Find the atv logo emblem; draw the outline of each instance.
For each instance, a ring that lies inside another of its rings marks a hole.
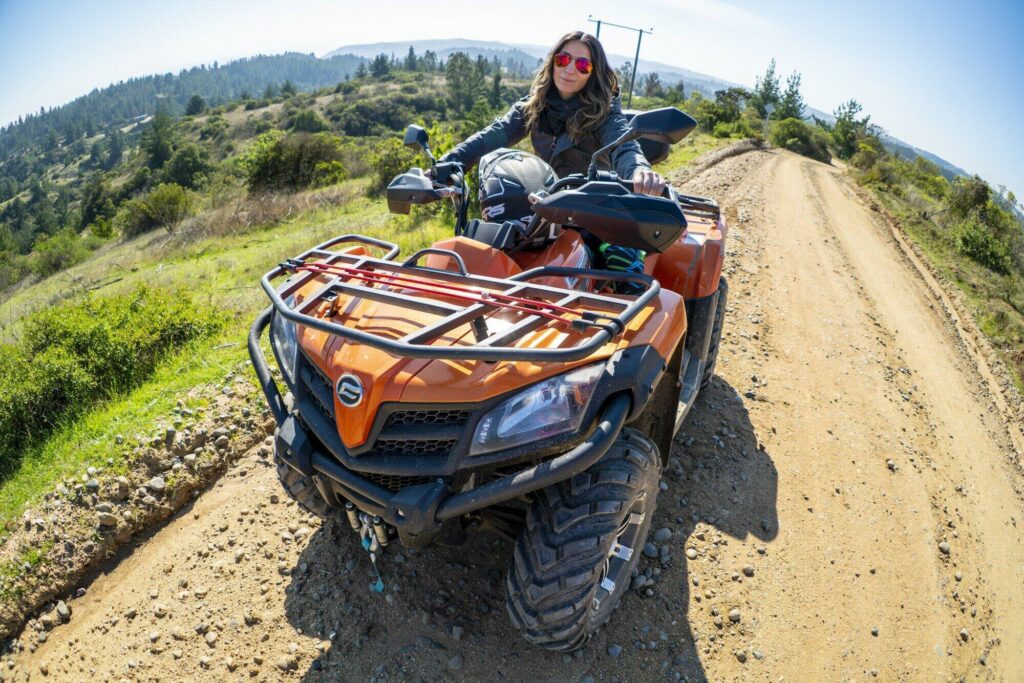
[[[363,386],[359,378],[352,374],[344,374],[339,379],[336,388],[336,392],[341,403],[345,406],[351,408],[357,406],[362,401],[363,395]]]

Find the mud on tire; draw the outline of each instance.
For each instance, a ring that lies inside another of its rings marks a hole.
[[[640,433],[627,428],[604,456],[585,472],[538,492],[527,513],[526,527],[517,539],[506,582],[507,607],[513,623],[531,643],[553,650],[570,651],[579,648],[606,622],[628,588],[649,531],[659,489],[661,465],[657,446]],[[619,543],[633,549],[627,560],[612,551]]]
[[[711,338],[708,351],[705,369],[700,388],[702,392],[710,383],[713,378],[720,346],[721,338],[728,295],[728,284],[726,278],[722,275],[719,282],[719,298],[712,327]]]

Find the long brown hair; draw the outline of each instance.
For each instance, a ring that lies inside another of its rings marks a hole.
[[[609,64],[603,48],[596,37],[581,31],[574,31],[564,35],[549,53],[532,84],[529,98],[523,108],[527,130],[534,130],[546,105],[546,98],[553,85],[554,57],[570,41],[577,40],[586,44],[590,51],[593,70],[583,89],[578,93],[581,101],[581,108],[566,121],[566,128],[572,140],[578,142],[590,131],[599,127],[607,117],[610,110],[612,98],[618,94],[618,79]]]

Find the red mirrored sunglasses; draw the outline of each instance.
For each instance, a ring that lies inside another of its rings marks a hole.
[[[590,59],[583,57],[577,57],[575,60],[575,68],[581,75],[589,75],[593,69],[593,65]],[[557,66],[561,68],[567,67],[574,59],[570,53],[564,51],[557,53],[554,57],[554,61]]]

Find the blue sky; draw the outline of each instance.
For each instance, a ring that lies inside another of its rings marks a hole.
[[[861,102],[874,121],[900,139],[937,154],[996,185],[1003,184],[1024,198],[1024,136],[1018,123],[1024,99],[1019,83],[1024,72],[1024,1],[979,2],[871,0],[849,3],[730,0],[614,0],[521,2],[467,1],[432,3],[373,2],[341,0],[276,0],[272,2],[214,0],[159,3],[108,1],[77,2],[0,0],[0,122],[6,123],[22,114],[63,103],[94,88],[127,78],[253,55],[291,50],[321,54],[345,44],[425,38],[459,37],[547,45],[567,30],[590,27],[588,14],[616,23],[655,29],[644,38],[642,56],[751,86],[773,56],[781,72],[801,71],[805,101],[827,112],[851,96]],[[605,28],[601,38],[609,51],[630,55],[635,48],[635,34]]]

